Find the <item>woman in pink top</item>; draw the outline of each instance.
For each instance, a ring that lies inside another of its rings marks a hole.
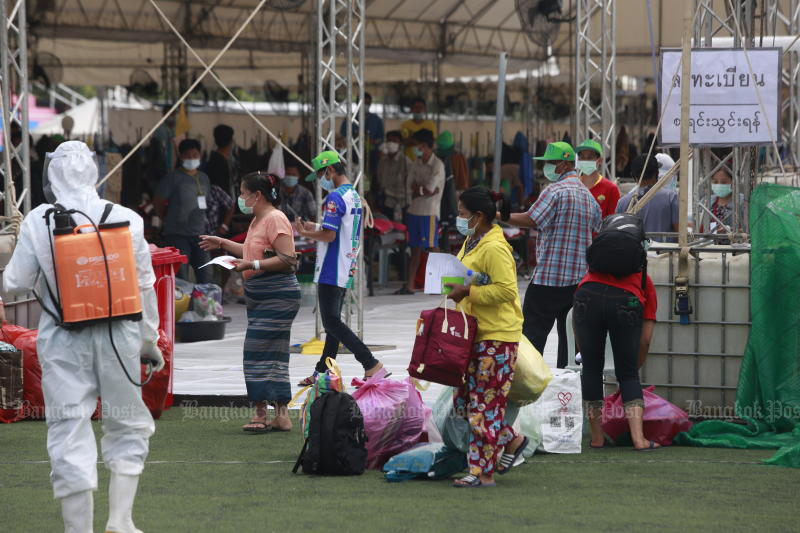
[[[248,326],[244,346],[244,376],[250,401],[256,404],[256,412],[250,423],[242,427],[245,431],[253,433],[290,430],[292,425],[288,415],[288,404],[291,398],[289,375],[289,342],[291,325],[300,308],[301,292],[295,275],[296,261],[292,226],[280,208],[280,180],[275,175],[256,172],[242,177],[239,207],[243,213],[255,215],[243,245],[215,236],[201,236],[201,247],[208,250],[221,249],[243,259],[236,264],[236,270],[244,273],[248,320]],[[275,407],[276,415],[272,420],[268,420],[268,405]]]

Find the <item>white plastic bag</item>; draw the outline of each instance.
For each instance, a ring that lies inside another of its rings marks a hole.
[[[583,415],[580,374],[573,371],[562,369],[553,369],[553,378],[537,401],[520,409],[519,420],[522,431],[535,443],[533,436],[540,435],[540,450],[551,453],[581,453]]]
[[[275,149],[272,153],[268,162],[267,172],[275,175],[282,179],[285,177],[285,168],[283,150],[282,146],[276,143]]]

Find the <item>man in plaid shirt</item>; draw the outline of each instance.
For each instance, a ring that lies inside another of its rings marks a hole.
[[[531,284],[526,292],[523,308],[524,320],[523,333],[542,354],[549,334],[556,321],[559,340],[557,368],[565,368],[568,361],[566,333],[566,317],[572,306],[574,293],[578,284],[587,272],[586,251],[592,240],[592,234],[598,230],[602,220],[601,209],[589,190],[583,185],[574,169],[575,163],[575,150],[566,142],[556,142],[548,145],[544,155],[533,159],[545,161],[543,172],[547,179],[553,183],[545,189],[527,213],[516,213],[511,215],[508,222],[514,226],[534,228],[538,231],[536,250],[537,262]]]

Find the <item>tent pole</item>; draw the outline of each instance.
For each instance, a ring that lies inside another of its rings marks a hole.
[[[678,273],[674,280],[675,302],[675,312],[679,315],[681,324],[688,324],[691,311],[689,300],[689,266],[688,229],[689,149],[690,86],[691,72],[691,44],[694,0],[684,0],[684,10],[682,52],[681,99],[680,171],[679,186],[679,231],[678,240],[680,249],[678,263]]]
[[[505,88],[507,60],[507,52],[502,52],[499,56],[498,85],[497,90],[496,113],[495,141],[492,189],[496,191],[500,191],[500,175],[503,137],[503,127],[505,107]]]

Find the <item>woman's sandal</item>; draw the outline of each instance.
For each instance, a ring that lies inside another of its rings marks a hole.
[[[363,379],[365,381],[372,377],[385,367],[384,366],[383,363],[379,363],[372,368],[366,372]],[[391,376],[393,374],[390,372],[386,372],[386,374],[382,377],[386,378]]]
[[[517,448],[514,453],[503,453],[498,463],[496,471],[498,475],[504,475],[513,468],[515,463],[522,454],[529,444],[529,440],[528,437],[524,437],[522,443]]]
[[[265,419],[253,419],[247,424],[242,427],[243,431],[247,433],[254,434],[260,434],[267,433],[273,430],[273,426],[267,423]]]
[[[317,381],[318,373],[316,370],[311,376],[305,378],[298,383],[299,388],[300,387],[308,387],[313,385]]]
[[[483,484],[478,477],[471,474],[457,480],[453,483],[453,487],[460,488],[472,488],[493,487],[497,485],[495,483],[487,484]]]
[[[650,440],[648,446],[649,447],[641,448],[634,448],[634,451],[641,452],[648,452],[662,449],[665,447],[660,445],[656,447],[656,442],[651,440]]]

